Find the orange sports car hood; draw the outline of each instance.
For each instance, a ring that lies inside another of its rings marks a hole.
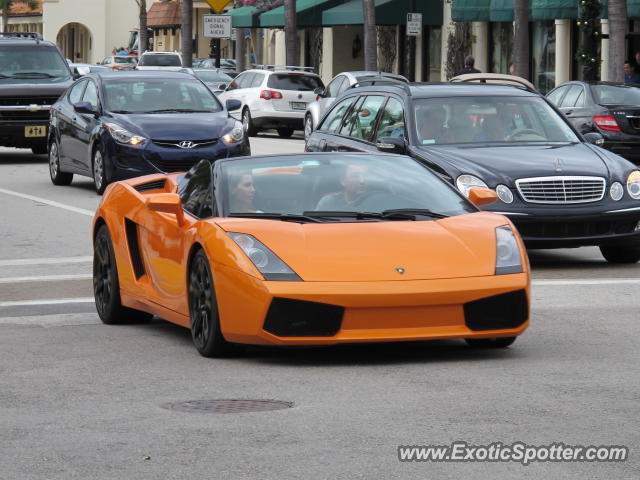
[[[376,281],[441,279],[493,275],[495,270],[495,228],[510,223],[504,217],[487,212],[452,217],[436,221],[405,221],[326,223],[299,223],[250,219],[226,219],[215,222],[226,231],[251,234],[269,248],[286,263],[305,281]]]

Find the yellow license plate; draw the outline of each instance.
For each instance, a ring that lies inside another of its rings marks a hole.
[[[45,137],[46,135],[46,126],[27,126],[26,128],[25,126],[25,131],[24,135],[26,138],[41,137]]]

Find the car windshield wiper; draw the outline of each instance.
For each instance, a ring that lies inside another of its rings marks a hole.
[[[386,219],[401,220],[416,220],[416,216],[410,212],[408,214],[401,211],[395,212],[391,211],[388,214],[375,212],[342,211],[306,211],[302,213],[305,215],[320,218],[328,218],[332,217],[337,218],[355,218],[359,220],[375,219],[378,220]]]
[[[147,111],[144,113],[183,113],[202,112],[209,112],[209,110],[186,109],[185,109],[160,109],[156,110]]]
[[[450,216],[445,214],[432,211],[428,209],[414,208],[402,208],[400,209],[391,209],[381,212],[383,218],[390,218],[391,216],[403,214],[406,215],[412,215],[427,216],[435,218],[447,218]]]
[[[318,218],[305,215],[263,212],[233,212],[228,215],[228,217],[245,218],[268,219],[305,223],[303,222],[322,223],[322,220]]]
[[[27,71],[25,72],[17,72],[13,74],[12,75],[13,78],[19,78],[23,76],[38,76],[48,78],[55,78],[55,76],[45,72]]]

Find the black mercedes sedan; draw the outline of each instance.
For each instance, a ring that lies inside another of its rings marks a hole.
[[[49,140],[49,169],[52,182],[57,185],[70,185],[74,174],[92,177],[97,192],[101,194],[110,182],[158,172],[186,171],[203,159],[213,161],[217,159],[250,154],[250,145],[240,123],[229,115],[229,111],[240,107],[239,101],[227,101],[224,107],[214,94],[198,79],[186,73],[161,71],[90,73],[74,83],[51,108]]]
[[[399,85],[373,85],[349,90],[337,99],[306,143],[306,151],[380,151],[404,153],[424,163],[466,195],[473,186],[488,187],[495,190],[501,200],[485,208],[506,215],[516,224],[528,248],[548,248],[598,246],[606,260],[617,263],[634,263],[640,260],[640,170],[632,163],[596,145],[603,139],[598,133],[581,134],[539,93],[511,86],[487,84],[439,84]]]
[[[548,93],[546,97],[560,109],[567,117],[572,124],[580,133],[597,132],[603,136],[604,140],[603,147],[626,158],[636,164],[640,164],[640,85],[631,85],[609,82],[588,82],[573,81],[562,84]]]

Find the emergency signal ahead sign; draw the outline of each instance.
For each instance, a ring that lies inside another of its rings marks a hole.
[[[213,12],[219,13],[223,10],[225,6],[231,2],[231,0],[205,0],[205,2],[215,11]]]
[[[230,15],[203,15],[203,36],[209,38],[231,38],[232,20]]]

